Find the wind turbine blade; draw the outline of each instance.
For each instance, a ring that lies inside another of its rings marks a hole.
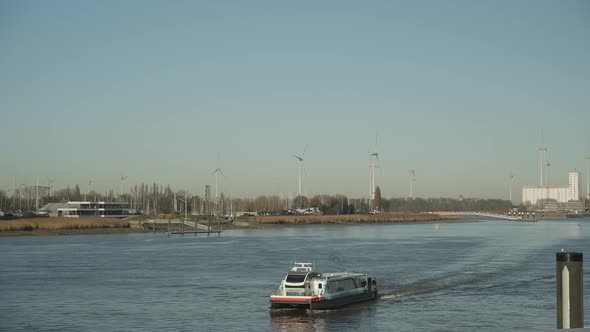
[[[303,154],[301,155],[305,155],[305,153],[308,147],[308,144],[306,144],[305,149],[304,147]]]
[[[218,169],[219,171],[222,176],[225,177],[225,176],[223,172],[219,167]]]

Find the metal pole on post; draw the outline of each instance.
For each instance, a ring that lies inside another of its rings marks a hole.
[[[583,309],[583,253],[579,252],[562,252],[556,253],[556,275],[557,307],[557,329],[584,328]]]

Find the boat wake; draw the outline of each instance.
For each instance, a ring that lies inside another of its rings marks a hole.
[[[505,278],[510,274],[502,275],[502,272],[510,273],[505,271],[494,271],[485,273],[452,272],[438,274],[403,284],[398,282],[385,280],[381,278],[379,286],[382,300],[400,301],[406,298],[434,294],[441,292],[460,291],[477,292],[482,294],[514,291],[520,289],[524,286],[540,282],[551,282],[554,277],[552,274],[541,276],[530,276],[530,278],[515,280],[512,278]]]

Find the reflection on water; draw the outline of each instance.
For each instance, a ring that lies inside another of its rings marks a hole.
[[[270,314],[270,321],[272,329],[276,331],[286,331],[301,330],[299,331],[309,330],[324,331],[324,322],[319,316],[323,313],[318,313],[307,310],[296,310],[292,309],[274,310],[269,310]]]
[[[376,307],[379,300],[354,304],[343,308],[331,310],[282,309],[269,309],[271,327],[273,331],[326,331],[326,326],[331,326],[343,322],[347,322],[344,326],[348,329],[359,330],[365,323],[357,317],[374,317],[376,313]]]

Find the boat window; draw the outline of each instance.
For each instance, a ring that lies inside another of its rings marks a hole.
[[[327,286],[328,292],[336,292],[345,291],[357,288],[353,279],[344,279],[342,280],[334,281],[330,281]]]
[[[318,286],[319,289],[322,289],[322,283],[319,283]]]
[[[304,274],[288,274],[287,277],[286,282],[293,283],[299,283],[304,282],[306,275]]]
[[[367,282],[364,278],[361,282],[361,287],[366,287],[367,283]]]

